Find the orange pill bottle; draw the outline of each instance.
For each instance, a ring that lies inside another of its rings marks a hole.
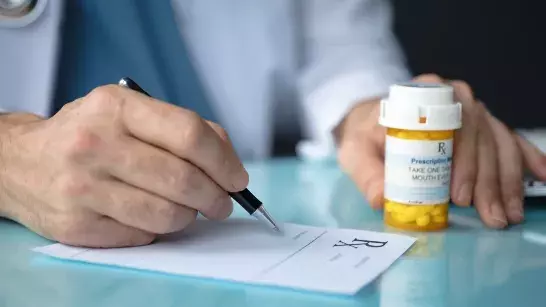
[[[451,172],[454,132],[461,127],[462,108],[460,103],[454,101],[452,87],[444,84],[422,83],[410,83],[391,85],[388,98],[381,100],[379,123],[387,128],[385,147],[384,221],[389,226],[405,230],[422,231],[433,231],[448,228]]]

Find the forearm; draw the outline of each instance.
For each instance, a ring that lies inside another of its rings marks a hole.
[[[44,119],[37,115],[30,113],[21,112],[13,113],[8,113],[0,112],[0,133],[3,133],[9,129],[19,125],[37,121]]]

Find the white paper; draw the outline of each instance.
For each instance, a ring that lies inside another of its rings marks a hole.
[[[174,274],[217,279],[253,284],[286,287],[303,290],[352,295],[381,274],[415,242],[414,238],[400,235],[359,230],[314,227],[292,224],[283,224],[283,234],[275,233],[253,219],[235,218],[220,222],[199,220],[182,232],[163,237],[157,242],[147,246],[115,249],[94,249],[80,248],[57,244],[36,248],[34,250],[54,257],[77,261],[110,265]]]

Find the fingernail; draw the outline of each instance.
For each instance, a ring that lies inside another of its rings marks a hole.
[[[461,204],[462,205],[469,206],[471,201],[471,189],[470,184],[466,183],[464,183],[460,188],[457,195],[457,198]]]
[[[492,219],[496,221],[498,225],[499,226],[503,226],[507,225],[507,220],[504,213],[501,208],[501,205],[498,203],[494,203],[491,205],[491,209]]]
[[[522,220],[524,216],[523,210],[522,207],[522,201],[518,198],[513,198],[509,203],[510,212],[510,216],[518,221]]]
[[[383,182],[378,182],[376,183],[371,185],[366,194],[367,194],[370,204],[373,208],[380,208],[383,200],[382,189]]]
[[[235,178],[232,183],[233,189],[235,191],[241,191],[245,189],[248,186],[249,182],[249,176],[248,172],[244,169],[243,168],[243,172],[234,177]]]

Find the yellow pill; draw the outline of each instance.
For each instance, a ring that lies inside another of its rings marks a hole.
[[[446,217],[442,215],[438,215],[440,216],[434,216],[433,218],[433,222],[436,223],[445,223],[446,221]]]
[[[419,215],[422,215],[430,213],[433,209],[433,207],[431,206],[419,206]]]
[[[426,215],[421,216],[416,219],[416,224],[419,226],[427,226],[429,224],[431,220],[429,215],[428,214]]]
[[[434,216],[438,216],[443,215],[444,211],[441,207],[437,207],[435,208],[431,211],[432,216],[433,215]]]
[[[384,206],[385,206],[385,211],[390,213],[391,212],[395,211],[393,210],[394,208],[393,204],[389,202],[386,202]]]
[[[396,212],[396,203],[391,201],[387,201],[385,204],[385,208],[387,211],[388,212]]]
[[[415,220],[419,214],[419,208],[418,208],[415,206],[407,206],[409,207],[405,207],[403,212],[401,212],[409,218],[407,219]]]
[[[392,211],[395,212],[399,213],[403,212],[404,209],[402,205],[396,203],[392,203]]]
[[[394,215],[396,219],[400,222],[405,223],[409,223],[414,221],[415,219],[414,217],[412,220],[412,217],[407,215],[403,213],[397,213]]]

